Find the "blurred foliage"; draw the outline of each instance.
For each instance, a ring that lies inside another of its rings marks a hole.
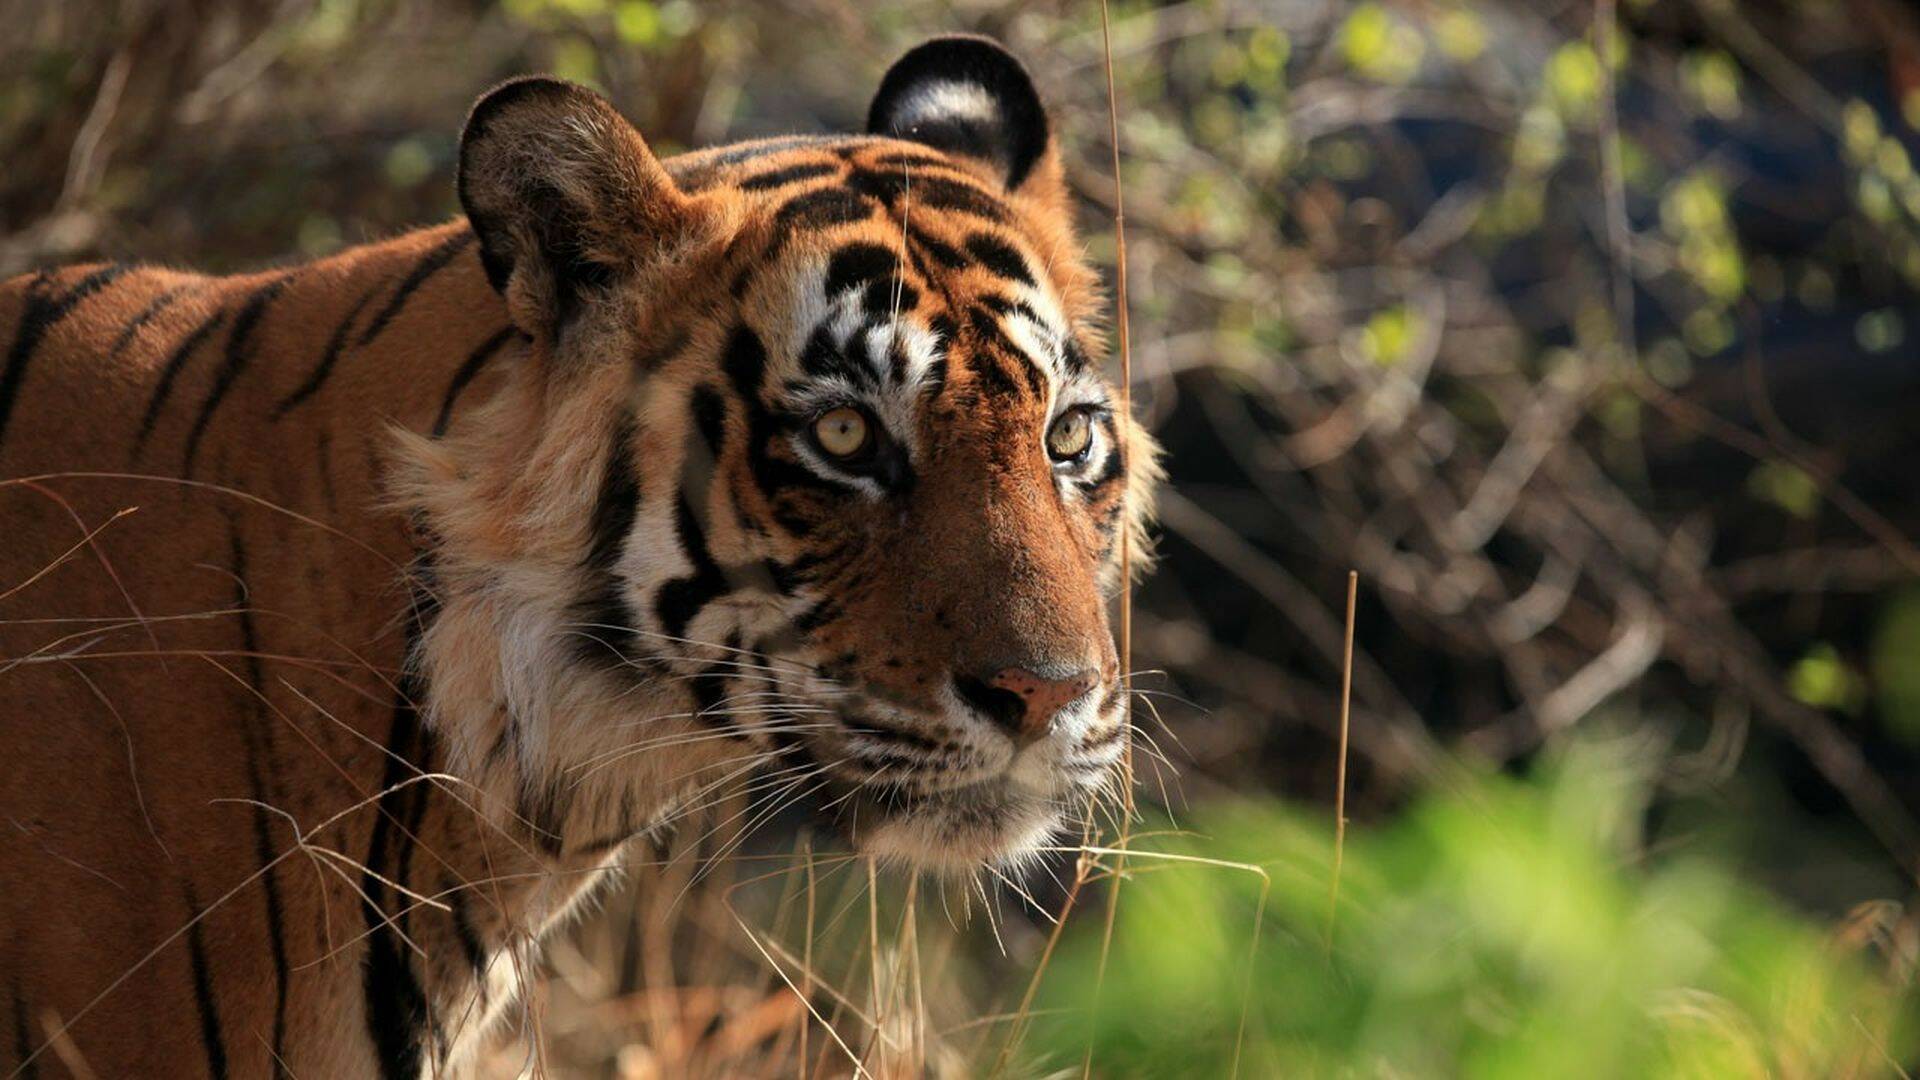
[[[1457,776],[1388,826],[1349,834],[1329,947],[1333,831],[1325,813],[1245,800],[1211,806],[1187,823],[1193,831],[1146,840],[1131,858],[1102,982],[1102,927],[1088,919],[1062,945],[1041,1001],[1056,1012],[1037,1027],[1040,1066],[1078,1063],[1090,1039],[1095,1076],[1225,1076],[1235,1067],[1244,1076],[1536,1077],[1881,1076],[1920,1049],[1920,990],[1913,983],[1920,924],[1884,906],[1865,907],[1837,931],[1790,912],[1701,850],[1659,853],[1641,840],[1654,764],[1641,747],[1586,741],[1542,762],[1525,781],[1490,775]],[[1164,854],[1255,865],[1260,870],[1156,861]]]

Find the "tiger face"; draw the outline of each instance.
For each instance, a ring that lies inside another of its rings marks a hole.
[[[577,788],[537,780],[613,759],[605,802],[650,761],[647,745],[702,746],[708,776],[767,760],[778,796],[820,795],[862,851],[957,870],[1029,854],[1115,776],[1128,740],[1118,658],[1106,614],[1124,543],[1138,544],[1155,452],[1099,369],[1095,279],[1081,261],[1049,119],[1020,63],[984,38],[944,38],[911,51],[889,71],[870,109],[869,135],[765,140],[659,162],[625,119],[589,90],[545,78],[506,83],[475,106],[462,143],[460,189],[488,275],[526,339],[526,358],[508,389],[419,456],[437,470],[417,506],[446,551],[444,613],[422,644],[439,720],[474,765],[511,753],[526,806],[552,808]],[[495,669],[480,677],[453,654],[488,636]]]

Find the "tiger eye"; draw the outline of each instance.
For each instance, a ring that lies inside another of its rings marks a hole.
[[[851,457],[863,450],[870,441],[870,427],[868,419],[859,409],[843,406],[827,411],[815,420],[813,428],[814,437],[819,447],[828,454],[838,458]]]
[[[1063,414],[1055,420],[1048,432],[1046,441],[1050,456],[1056,461],[1070,461],[1086,453],[1092,441],[1092,424],[1087,411],[1075,409]]]

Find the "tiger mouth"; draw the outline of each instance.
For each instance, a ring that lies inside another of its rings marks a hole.
[[[1100,736],[1081,746],[1043,757],[1035,747],[989,767],[943,768],[938,759],[907,752],[860,759],[861,770],[833,771],[832,819],[856,850],[888,861],[945,873],[970,873],[985,865],[1011,866],[1036,856],[1057,838],[1069,815],[1082,809],[1086,799],[1108,783],[1117,764],[1111,736]]]

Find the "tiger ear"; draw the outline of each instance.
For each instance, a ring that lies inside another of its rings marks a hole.
[[[1048,116],[1025,66],[999,43],[981,36],[955,35],[934,38],[907,52],[887,71],[869,109],[868,133],[918,142],[946,153],[981,160],[995,169],[1011,193],[1055,170],[1035,167],[1051,163],[1052,140]]]
[[[462,134],[457,175],[458,197],[479,239],[481,260],[491,284],[507,298],[511,316],[527,332],[551,337],[581,305],[674,247],[687,233],[693,214],[691,201],[675,185],[633,126],[606,99],[579,85],[545,76],[509,80],[482,96],[473,107]]]

